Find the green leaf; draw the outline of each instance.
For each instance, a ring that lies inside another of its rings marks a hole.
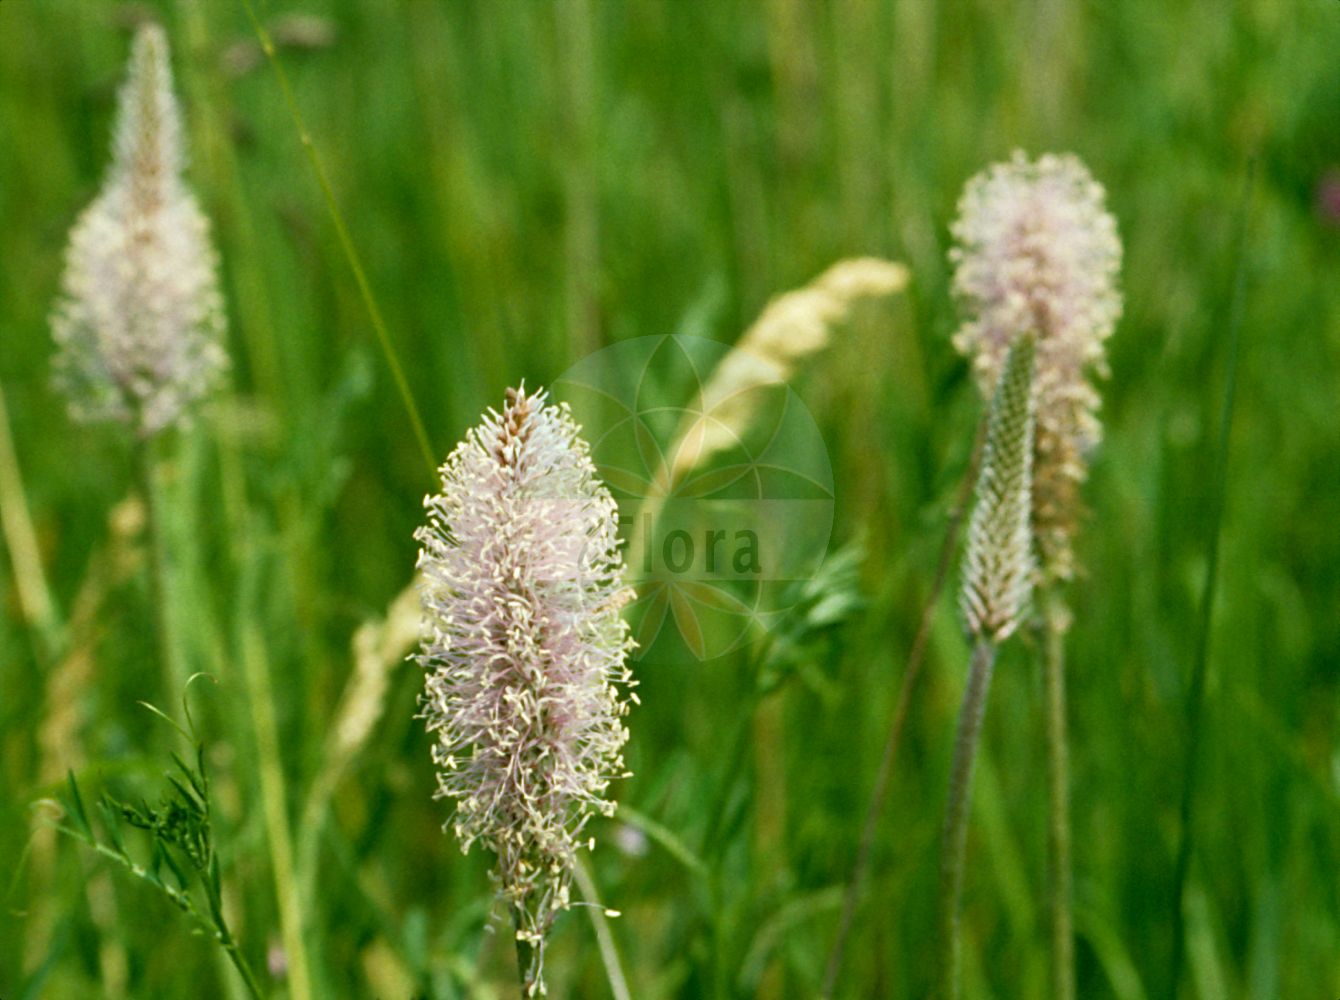
[[[67,770],[68,785],[71,799],[68,810],[79,825],[80,829],[86,837],[92,840],[94,836],[74,774],[72,770]]]
[[[104,795],[98,800],[98,806],[103,816],[105,830],[111,846],[117,855],[124,859],[128,857],[124,844],[120,823],[120,815],[115,802]]]

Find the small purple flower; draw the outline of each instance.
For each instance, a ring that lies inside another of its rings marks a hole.
[[[527,396],[524,389],[508,391],[503,413],[492,412],[458,445],[441,469],[442,493],[425,499],[429,522],[418,530],[424,623],[419,661],[428,674],[421,712],[437,741],[433,749],[440,795],[455,801],[454,830],[465,852],[478,840],[498,856],[494,879],[516,922],[517,938],[532,948],[527,980],[530,995],[541,992],[544,938],[558,912],[567,907],[577,849],[594,843],[583,831],[593,814],[612,815],[615,806],[605,795],[611,779],[626,776],[621,749],[629,736],[623,722],[628,706],[619,689],[634,685],[625,661],[633,644],[619,611],[631,595],[622,582],[615,502],[601,482],[566,405],[550,405],[543,391]]]

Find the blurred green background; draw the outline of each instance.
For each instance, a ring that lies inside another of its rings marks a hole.
[[[1076,151],[1106,186],[1125,246],[1125,314],[1111,343],[1104,440],[1093,465],[1069,648],[1079,995],[1124,1000],[1167,995],[1177,814],[1233,273],[1248,161],[1257,163],[1245,259],[1245,312],[1189,887],[1184,997],[1273,999],[1340,996],[1340,105],[1340,4],[1327,0],[1066,2],[480,0],[261,2],[440,458],[509,383],[547,384],[592,350],[626,338],[683,331],[733,342],[769,300],[847,255],[883,255],[912,269],[909,292],[863,310],[795,385],[823,427],[837,482],[835,545],[864,540],[861,613],[807,641],[798,668],[760,698],[758,649],[700,664],[643,662],[621,800],[670,833],[648,839],[612,820],[599,823],[593,865],[635,998],[815,995],[893,703],[981,404],[948,338],[959,321],[947,289],[947,229],[964,180],[1014,149]],[[215,227],[228,306],[235,383],[192,431],[166,443],[161,465],[177,658],[220,681],[192,689],[215,778],[229,907],[254,965],[283,965],[248,677],[271,681],[289,821],[315,881],[305,932],[319,997],[508,996],[508,934],[481,934],[491,899],[485,860],[443,836],[412,662],[394,668],[371,733],[336,786],[328,823],[303,806],[331,757],[331,722],[352,669],[351,637],[410,582],[421,497],[432,485],[298,137],[240,4],[215,0],[116,5],[98,0],[3,0],[0,25],[0,377],[40,559],[69,639],[55,652],[25,620],[8,547],[0,569],[0,997],[228,996],[220,961],[163,900],[46,828],[67,767],[86,785],[152,792],[175,739],[136,699],[178,711],[155,642],[131,445],[118,428],[73,426],[49,384],[49,326],[67,231],[99,186],[131,26],[150,15],[167,26],[192,149],[191,181]],[[964,976],[972,998],[1048,995],[1042,682],[1029,641],[1009,647],[990,698],[969,843]],[[966,652],[951,591],[944,596],[838,991],[846,997],[925,996],[931,984],[938,835]],[[578,909],[559,920],[548,963],[553,997],[608,995],[588,920]]]

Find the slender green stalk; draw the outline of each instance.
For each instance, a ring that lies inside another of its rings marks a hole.
[[[89,659],[78,654],[90,626],[90,606],[96,607],[99,599],[89,596],[99,590],[99,557],[94,555],[73,604],[69,622],[65,621],[50,593],[26,499],[26,493],[8,422],[7,405],[0,386],[0,520],[11,555],[21,611],[37,643],[46,674],[44,700],[49,715],[38,730],[38,742],[42,749],[39,783],[53,782],[62,770],[57,761],[79,761],[83,756],[78,692],[87,687]],[[128,963],[125,945],[117,929],[120,925],[117,898],[106,871],[91,873],[84,887],[88,911],[98,938],[98,956],[103,991],[110,1000],[125,997]],[[32,841],[31,880],[38,905],[30,910],[27,921],[29,955],[46,954],[55,918],[53,910],[56,898],[51,886],[54,844],[45,837]]]
[[[786,688],[782,687],[761,699],[752,716],[751,735],[753,790],[752,860],[760,872],[785,872],[791,870],[788,858],[786,828],[788,791],[786,779]],[[781,968],[776,965],[763,967],[754,989],[755,1000],[777,1000],[782,991]]]
[[[973,767],[984,715],[986,700],[996,655],[996,645],[989,640],[979,639],[974,648],[956,737],[943,837],[939,904],[940,1000],[958,1000],[961,988],[959,973],[960,933],[959,909],[964,879],[967,831],[970,808]]]
[[[280,920],[280,930],[289,970],[290,994],[295,999],[313,996],[303,920],[303,900],[294,898],[297,892],[294,873],[292,838],[286,808],[287,801],[272,686],[263,642],[249,615],[254,614],[254,602],[249,599],[249,574],[254,575],[255,546],[247,506],[245,475],[237,448],[223,436],[214,435],[220,446],[218,450],[223,519],[228,536],[237,540],[238,557],[244,580],[242,599],[238,601],[242,675],[246,697],[242,701],[257,747],[263,816]],[[214,644],[217,666],[221,675],[235,666],[218,636]]]
[[[7,403],[0,385],[0,523],[12,562],[19,602],[24,618],[39,640],[42,654],[54,660],[61,646],[59,616],[43,569],[35,531],[27,503],[26,496],[8,419]]]
[[[221,905],[205,879],[210,911],[208,920],[196,907],[189,894],[167,884],[114,846],[103,843],[68,825],[60,825],[61,831],[81,841],[99,855],[116,863],[134,877],[148,882],[165,895],[193,922],[201,935],[217,941],[242,979],[250,996],[256,1000],[263,1000],[264,996],[250,966],[226,923]]]
[[[964,576],[961,603],[968,631],[975,641],[955,745],[943,840],[940,894],[941,1000],[957,1000],[960,994],[959,965],[960,939],[959,906],[963,885],[972,773],[997,646],[1017,629],[1032,588],[1031,482],[1035,404],[1032,381],[1035,345],[1032,337],[1024,334],[1011,347],[992,399],[977,491],[978,502],[969,525],[964,560]]]
[[[1043,665],[1046,718],[1049,801],[1049,853],[1048,857],[1052,926],[1052,975],[1054,1000],[1075,1000],[1075,978],[1073,938],[1071,834],[1069,816],[1069,760],[1066,717],[1064,642],[1069,615],[1060,596],[1054,592],[1048,595],[1044,624]]]
[[[242,625],[242,656],[258,753],[263,812],[269,846],[283,942],[288,964],[291,997],[295,1000],[309,1000],[313,997],[304,933],[303,911],[293,858],[293,841],[287,810],[287,795],[281,761],[280,746],[269,667],[260,633],[252,622]]]
[[[258,1000],[263,995],[254,975],[227,923],[224,914],[220,882],[218,875],[218,863],[216,855],[212,860],[210,878],[204,880],[211,917],[217,931],[217,939],[243,981],[250,995]]]
[[[323,162],[307,129],[287,75],[277,57],[275,46],[268,32],[255,13],[251,0],[242,0],[244,8],[273,71],[311,167],[321,188],[327,209],[336,230],[341,247],[353,273],[381,348],[407,412],[417,441],[429,469],[430,477],[436,477],[437,463],[427,432],[392,340],[339,206]]]
[[[186,667],[180,656],[172,604],[172,593],[165,511],[160,494],[159,469],[156,438],[138,439],[135,445],[136,469],[145,503],[150,567],[150,602],[155,616],[154,629],[159,650],[166,692],[169,696],[184,689],[189,677]]]
[[[264,995],[261,990],[250,966],[241,953],[238,943],[227,930],[226,926],[221,925],[220,942],[231,963],[240,976],[249,995],[258,1000],[262,1000]]]
[[[575,348],[584,356],[601,347],[599,295],[600,271],[599,247],[600,205],[596,183],[596,124],[599,116],[592,9],[589,0],[567,0],[556,7],[558,33],[562,43],[563,105],[568,152],[563,175],[566,210],[564,268],[567,326]]]
[[[1186,706],[1187,742],[1183,771],[1184,781],[1179,810],[1181,835],[1174,868],[1172,907],[1172,942],[1168,997],[1177,1000],[1185,945],[1183,902],[1194,843],[1193,806],[1201,737],[1201,727],[1220,545],[1220,531],[1227,487],[1227,463],[1235,397],[1240,339],[1244,310],[1248,228],[1256,165],[1253,159],[1248,165],[1240,209],[1234,287],[1229,314],[1225,387],[1219,423],[1219,435],[1214,455],[1206,543],[1207,555],[1197,634],[1195,655]]]
[[[976,479],[986,436],[987,421],[985,417],[980,423],[972,453],[947,525],[932,586],[926,598],[917,632],[910,650],[866,815],[855,861],[845,891],[838,930],[828,958],[820,994],[821,1000],[828,1000],[833,994],[870,863],[874,842],[910,706],[911,696],[921,672],[938,603],[951,567],[963,518],[966,513]]]
[[[632,1000],[608,922],[605,909],[598,902],[599,894],[589,867],[582,857],[577,857],[574,876],[583,898],[589,905],[585,907],[590,917],[612,996],[617,1000]]]

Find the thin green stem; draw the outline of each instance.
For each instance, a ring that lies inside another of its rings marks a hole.
[[[236,941],[224,926],[221,930],[220,942],[229,959],[241,978],[250,996],[257,1000],[263,1000],[263,994],[252,970],[242,953]]]
[[[367,276],[362,260],[354,245],[323,162],[308,131],[287,75],[278,59],[275,46],[268,32],[255,13],[251,0],[241,0],[263,51],[273,70],[289,112],[311,167],[320,187],[343,252],[353,273],[383,354],[394,379],[431,477],[436,477],[437,461],[417,405]]]
[[[59,824],[56,829],[83,843],[100,856],[116,863],[133,877],[146,882],[165,895],[196,927],[206,937],[213,937],[223,949],[243,980],[253,1000],[263,1000],[263,994],[251,969],[224,917],[221,903],[210,888],[207,879],[203,879],[210,908],[208,920],[200,911],[189,893],[173,887],[132,859],[125,851],[103,843],[90,834],[65,824]]]
[[[960,935],[960,902],[963,890],[968,821],[970,810],[973,769],[996,652],[994,643],[981,638],[974,648],[960,715],[954,751],[943,837],[939,905],[940,939],[940,1000],[957,1000],[961,990],[959,973]]]
[[[1172,906],[1172,941],[1168,999],[1177,1000],[1185,948],[1184,895],[1194,846],[1193,807],[1201,738],[1201,726],[1219,556],[1221,525],[1227,487],[1227,464],[1234,405],[1246,283],[1247,246],[1251,199],[1256,169],[1254,160],[1248,164],[1240,209],[1236,247],[1237,257],[1229,315],[1225,385],[1211,479],[1210,507],[1207,518],[1206,561],[1195,653],[1186,706],[1187,743],[1183,769],[1184,781],[1179,808],[1181,834],[1174,868]]]
[[[1069,615],[1060,596],[1054,592],[1048,595],[1044,625],[1043,665],[1046,720],[1049,798],[1049,878],[1051,898],[1053,1000],[1075,1000],[1074,948],[1073,943],[1071,834],[1069,816],[1069,760],[1066,715],[1064,644]]]
[[[984,445],[987,423],[985,418],[980,422],[971,455],[960,485],[954,508],[950,512],[933,582],[925,602],[917,632],[910,650],[874,785],[868,805],[855,861],[845,891],[839,925],[827,963],[819,997],[825,1000],[833,995],[872,855],[874,842],[910,706],[911,697],[923,665],[937,606],[951,567],[963,518],[971,498]]]
[[[224,916],[221,897],[209,884],[206,879],[206,893],[210,908],[211,916],[216,928],[218,941],[244,983],[250,995],[257,1000],[261,1000],[262,995],[257,981],[236,940],[232,934]]]
[[[293,1000],[311,1000],[312,992],[308,958],[305,944],[303,911],[293,858],[293,842],[287,810],[287,795],[281,761],[280,745],[269,666],[258,629],[250,621],[242,626],[242,656],[258,753],[263,812],[272,864],[272,871]]]
[[[150,600],[155,618],[154,626],[164,677],[165,690],[170,698],[177,692],[184,690],[188,677],[187,671],[179,656],[171,603],[171,573],[169,568],[165,513],[160,495],[156,438],[138,439],[135,445],[136,468],[145,503],[150,567]]]
[[[219,942],[243,981],[250,995],[257,1000],[261,1000],[262,994],[254,975],[226,921],[217,878],[217,857],[211,859],[210,877],[203,879],[212,918],[216,926]]]
[[[260,571],[254,528],[248,510],[246,477],[237,448],[224,436],[218,436],[221,506],[227,535],[234,540],[241,577],[237,609],[237,642],[240,652],[247,719],[256,745],[262,812],[284,950],[288,965],[289,995],[295,1000],[309,1000],[314,995],[307,946],[304,902],[295,873],[293,837],[287,809],[288,801],[270,665],[256,612],[256,587]],[[220,673],[233,666],[220,642],[215,643]]]
[[[0,523],[11,558],[20,607],[24,618],[39,640],[42,653],[52,661],[58,656],[61,645],[61,631],[60,620],[41,561],[40,550],[27,502],[26,495],[8,418],[7,401],[0,385]]]
[[[631,1000],[629,990],[605,911],[599,902],[599,894],[589,867],[580,855],[576,860],[574,876],[584,901],[588,904],[585,908],[589,915],[612,996],[617,1000]]]

